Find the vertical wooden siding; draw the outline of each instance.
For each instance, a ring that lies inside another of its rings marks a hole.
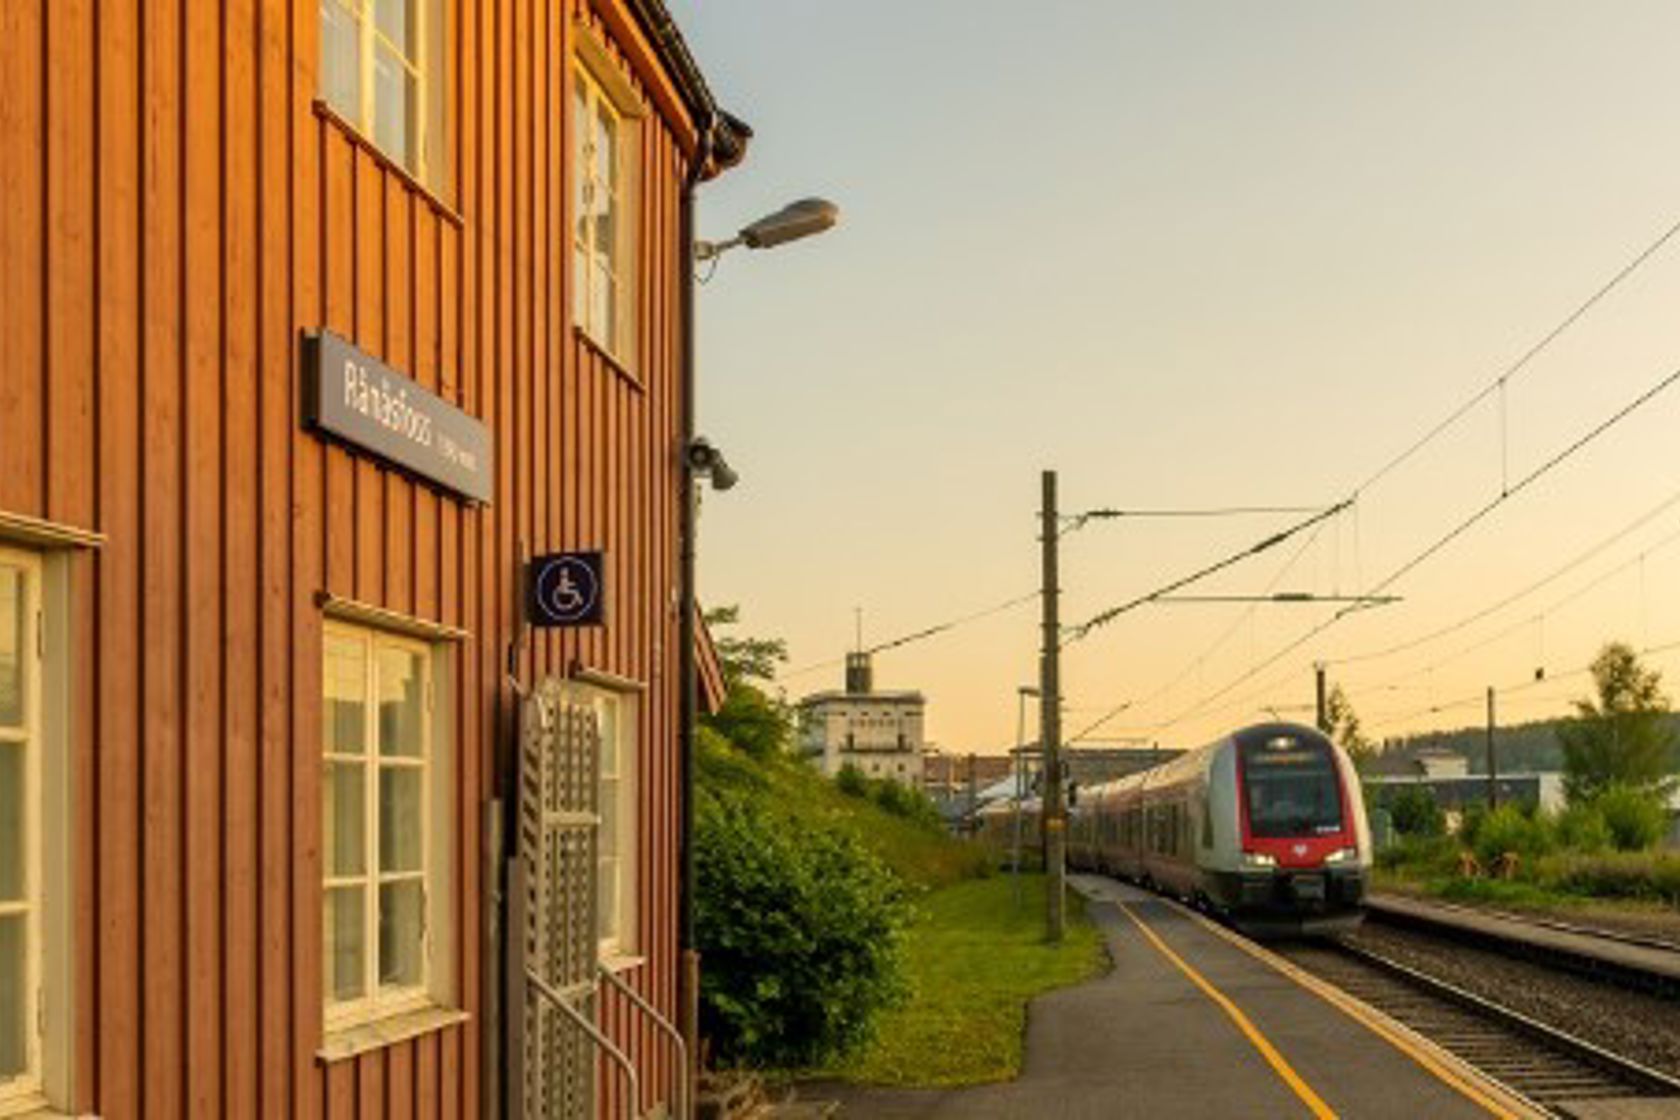
[[[571,319],[568,65],[580,26],[606,41],[625,13],[593,14],[583,0],[447,0],[451,182],[430,198],[315,104],[318,0],[9,0],[0,9],[0,328],[9,343],[0,376],[0,509],[102,530],[108,546],[73,560],[78,817],[76,1106],[111,1118],[209,1116],[477,1116],[481,1081],[480,814],[514,715],[505,675],[521,551],[604,546],[611,557],[609,625],[596,631],[535,635],[516,655],[526,680],[582,664],[647,683],[639,750],[638,984],[662,1009],[675,1010],[676,786],[675,450],[679,424],[678,200],[685,159],[651,99],[642,122],[637,358],[623,370],[575,333]],[[461,627],[473,634],[455,656],[455,986],[468,1023],[327,1067],[321,1064],[320,591]],[[301,430],[298,380],[300,331],[335,329],[490,425],[496,439],[496,501],[476,509]],[[658,1039],[612,999],[606,1019],[647,1071],[644,1106],[669,1097],[673,1066]]]

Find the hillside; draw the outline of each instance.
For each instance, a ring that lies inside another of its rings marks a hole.
[[[1414,772],[1412,761],[1419,753],[1446,751],[1468,758],[1472,774],[1485,772],[1486,732],[1484,725],[1447,731],[1425,733],[1387,742],[1370,768],[1373,774],[1408,774]],[[1500,771],[1507,773],[1561,770],[1563,761],[1557,730],[1568,720],[1554,719],[1537,721],[1496,728],[1495,741]],[[1666,724],[1672,737],[1680,744],[1680,713],[1666,716]]]
[[[983,852],[971,842],[957,839],[940,828],[887,811],[871,800],[842,793],[835,783],[800,761],[781,754],[760,760],[736,749],[712,733],[701,734],[697,779],[702,791],[733,791],[758,796],[764,804],[785,815],[790,829],[830,826],[852,837],[908,883],[925,889],[944,886],[984,871],[990,866]]]

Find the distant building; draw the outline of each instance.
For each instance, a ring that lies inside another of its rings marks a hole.
[[[971,782],[978,792],[1011,775],[1015,762],[1011,756],[968,753],[943,750],[928,743],[923,752],[923,790],[938,803],[946,799],[966,799]]]
[[[894,780],[918,788],[923,779],[925,697],[918,691],[875,691],[869,654],[860,652],[847,655],[844,691],[826,691],[809,695],[798,702],[801,751],[827,775],[834,776],[849,763],[867,776]]]

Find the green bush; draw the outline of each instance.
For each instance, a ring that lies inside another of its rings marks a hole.
[[[1456,874],[1459,863],[1460,845],[1455,837],[1442,836],[1403,836],[1395,843],[1376,854],[1377,866],[1383,870],[1402,872],[1420,877],[1429,877]]]
[[[1545,854],[1555,847],[1553,827],[1545,816],[1526,812],[1521,806],[1505,804],[1486,814],[1477,823],[1470,844],[1484,867],[1492,867],[1505,853],[1516,853],[1527,861]]]
[[[1608,831],[1611,844],[1619,851],[1640,851],[1655,845],[1666,829],[1666,808],[1656,795],[1629,787],[1616,785],[1608,788],[1590,803],[1600,813]]]
[[[1391,814],[1395,830],[1403,835],[1414,836],[1439,836],[1445,832],[1445,817],[1431,789],[1420,785],[1402,789],[1389,800],[1386,806]]]
[[[836,784],[840,791],[850,796],[861,798],[868,797],[870,792],[870,781],[855,764],[845,763],[836,776]]]
[[[703,967],[701,993],[703,1028],[718,1064],[736,1066],[804,1067],[832,1059],[867,1039],[875,1013],[902,997],[901,944],[909,913],[901,882],[853,839],[830,827],[795,821],[758,799],[726,792],[703,797],[697,804],[696,858],[697,862],[696,922]]]
[[[1559,845],[1563,848],[1576,853],[1591,854],[1603,851],[1611,845],[1612,837],[1604,816],[1597,806],[1590,804],[1569,806],[1556,819],[1556,832]]]
[[[1536,879],[1543,888],[1561,893],[1602,898],[1624,898],[1654,900],[1680,906],[1680,852],[1650,851],[1646,852],[1608,852],[1597,855],[1564,854],[1543,859],[1536,869]]]

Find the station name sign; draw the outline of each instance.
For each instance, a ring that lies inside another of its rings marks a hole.
[[[304,338],[305,415],[312,426],[476,502],[488,504],[493,494],[492,442],[487,426],[337,335],[324,330]]]

